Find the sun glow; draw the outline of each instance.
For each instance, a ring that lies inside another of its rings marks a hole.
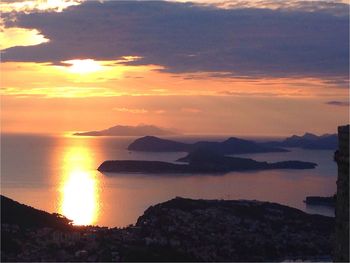
[[[68,148],[64,155],[64,173],[62,186],[60,190],[61,194],[60,211],[66,217],[73,220],[73,223],[77,225],[89,225],[94,223],[97,219],[99,210],[98,201],[98,181],[95,174],[89,170],[91,166],[92,159],[88,149],[87,148],[80,146]]]
[[[81,59],[74,59],[76,60],[71,60],[65,61],[62,63],[71,65],[70,67],[69,65],[69,70],[71,73],[86,74],[95,72],[100,71],[103,69],[103,66],[98,62],[92,59],[85,59],[79,60]]]

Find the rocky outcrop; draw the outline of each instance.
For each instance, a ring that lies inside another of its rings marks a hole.
[[[335,154],[335,160],[338,166],[337,192],[336,213],[336,237],[335,260],[337,262],[349,262],[349,125],[338,127],[338,131],[339,147]]]

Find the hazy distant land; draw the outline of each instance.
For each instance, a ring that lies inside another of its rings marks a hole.
[[[290,137],[289,137],[282,141],[278,141],[263,143],[263,145],[273,147],[294,147],[306,149],[329,150],[333,150],[337,149],[338,143],[338,139],[337,134],[326,134],[318,136],[314,134],[310,133],[306,133],[302,136],[300,136],[294,135]]]
[[[152,125],[141,125],[133,126],[118,125],[102,130],[96,131],[78,132],[73,134],[73,135],[80,136],[136,136],[155,135],[159,135],[157,136],[164,135],[162,136],[169,135],[174,135],[177,133],[167,129],[162,128]]]

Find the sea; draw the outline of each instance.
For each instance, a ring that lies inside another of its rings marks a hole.
[[[222,175],[212,174],[186,175],[164,174],[159,175],[126,173],[118,174],[104,174],[96,170],[104,160],[157,160],[173,162],[187,154],[182,152],[168,153],[129,152],[126,147],[138,137],[92,137],[64,135],[1,134],[1,194],[32,207],[52,213],[59,213],[72,220],[76,225],[95,225],[111,227],[124,227],[135,223],[148,207],[178,197],[201,199],[233,199],[258,200],[278,203],[300,209],[308,213],[334,216],[334,209],[326,206],[309,206],[303,202],[307,196],[332,196],[336,190],[337,166],[333,160],[334,150],[309,150],[290,148],[290,152],[282,153],[267,153],[238,155],[261,161],[303,160],[318,163],[317,169],[305,170],[275,170],[244,172],[233,172]],[[226,139],[228,136],[173,136],[168,138],[185,142],[194,142],[200,140],[208,140],[217,141]],[[268,138],[255,138],[250,139],[263,140]]]

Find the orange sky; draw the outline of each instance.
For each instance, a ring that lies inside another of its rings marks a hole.
[[[155,64],[139,65],[127,65],[125,61],[137,61],[139,57],[127,56],[118,60],[105,60],[101,61],[90,58],[61,61],[60,66],[49,63],[23,62],[2,62],[1,67],[1,132],[58,133],[70,131],[95,130],[102,129],[119,124],[123,125],[152,124],[176,129],[185,133],[196,133],[209,134],[214,133],[260,135],[287,135],[308,131],[317,133],[336,132],[336,126],[349,122],[349,106],[342,106],[326,103],[332,101],[348,102],[348,88],[333,84],[327,79],[319,77],[231,77],[219,72],[222,76],[213,76],[213,72],[181,73],[164,72],[164,66]],[[16,46],[30,46],[51,41],[35,29],[2,26],[1,37],[3,50]]]
[[[116,124],[135,125],[140,123],[153,124],[165,127],[175,128],[186,133],[211,133],[258,134],[271,135],[310,131],[320,133],[334,131],[336,126],[346,122],[348,118],[347,107],[333,106],[324,102],[347,98],[347,90],[335,87],[331,89],[320,80],[316,79],[260,79],[254,80],[215,78],[199,76],[186,79],[186,75],[175,75],[153,71],[154,66],[145,67],[143,66],[131,67],[115,65],[95,72],[71,72],[69,68],[31,63],[2,63],[2,132],[26,132],[57,133],[69,131],[102,129]]]

